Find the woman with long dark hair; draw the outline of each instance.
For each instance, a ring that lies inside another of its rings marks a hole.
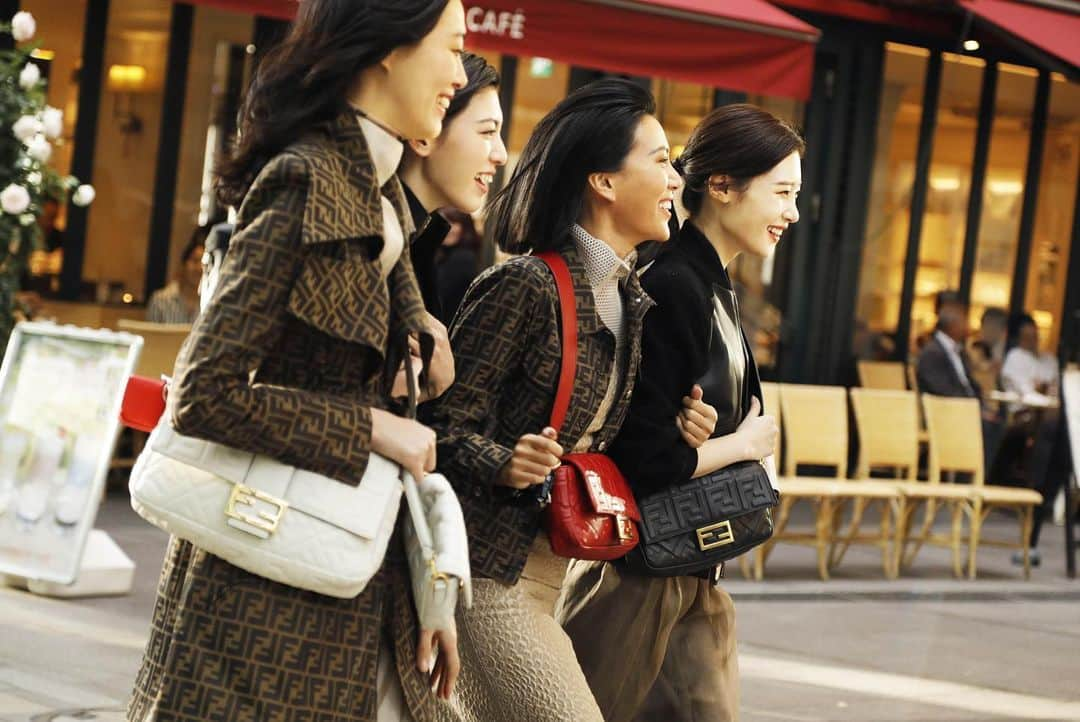
[[[565,260],[574,284],[577,319],[577,370],[565,423],[559,432],[549,426],[563,351],[557,286],[546,264],[534,255],[520,255],[481,274],[468,290],[451,327],[451,342],[457,367],[455,385],[431,407],[432,424],[439,432],[440,470],[455,484],[465,513],[474,583],[474,607],[458,615],[464,673],[452,704],[455,718],[480,721],[595,722],[602,720],[567,638],[549,614],[533,610],[518,583],[528,560],[540,563],[551,554],[540,531],[540,510],[533,494],[567,451],[605,451],[622,423],[639,366],[641,322],[653,302],[641,291],[634,269],[636,246],[649,239],[667,240],[672,201],[680,182],[669,162],[669,149],[649,92],[633,82],[608,78],[583,87],[564,99],[536,126],[505,189],[492,202],[487,219],[501,248],[512,253],[557,252]],[[666,421],[675,430],[677,410]]]
[[[443,130],[437,139],[411,139],[406,150],[400,173],[415,225],[419,230],[410,243],[412,261],[427,310],[443,323],[449,323],[466,288],[476,274],[479,248],[472,248],[471,237],[456,238],[454,246],[450,246],[450,237],[458,223],[461,236],[467,233],[465,225],[476,235],[470,216],[480,209],[487,197],[495,174],[507,162],[507,152],[501,134],[503,118],[498,92],[499,74],[483,57],[467,52],[462,58],[468,82],[455,95],[446,113]]]
[[[393,460],[418,478],[435,467],[435,434],[428,427],[399,415],[390,391],[411,334],[421,354],[425,395],[439,395],[452,380],[452,364],[428,364],[433,344],[404,240],[413,229],[396,171],[406,138],[436,138],[451,98],[465,80],[460,58],[465,29],[461,0],[304,0],[287,38],[262,59],[241,109],[238,146],[220,169],[220,199],[239,206],[237,227],[211,300],[180,353],[167,411],[177,432],[266,456],[355,486],[362,478],[372,451]],[[395,535],[382,567],[356,599],[337,599],[279,584],[241,570],[184,541],[172,540],[165,560],[150,637],[128,714],[129,721],[333,720],[432,720],[436,699],[428,688],[434,647],[444,665],[437,692],[448,698],[457,670],[455,630],[417,632],[401,541]]]
[[[726,267],[741,253],[767,256],[788,227],[799,219],[795,201],[801,185],[802,139],[787,123],[752,105],[728,105],[713,111],[695,128],[676,164],[685,181],[681,200],[691,216],[643,276],[642,285],[657,304],[646,317],[642,334],[641,372],[625,422],[610,451],[639,497],[746,460],[761,460],[773,454],[777,427],[774,418],[762,415],[760,384],[752,353],[740,326],[738,304]],[[623,563],[572,561],[568,569],[555,614],[571,638],[586,677],[607,722],[706,720],[720,722],[738,719],[738,680],[734,610],[730,596],[718,585],[719,569],[696,576],[654,577],[636,575]],[[684,389],[695,382],[704,388],[704,400],[718,411],[713,437],[695,450],[660,420],[676,412]]]

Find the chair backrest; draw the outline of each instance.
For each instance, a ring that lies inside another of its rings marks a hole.
[[[917,393],[910,391],[900,391],[857,388],[851,388],[850,394],[855,417],[859,443],[859,461],[856,476],[861,479],[869,478],[871,469],[885,467],[902,470],[903,478],[914,481],[918,476],[919,424]]]
[[[783,412],[785,436],[784,465],[784,475],[794,476],[799,465],[830,466],[836,468],[836,477],[843,478],[847,476],[848,442],[848,415],[846,390],[842,387],[792,384],[780,384],[780,406]]]
[[[859,360],[857,364],[859,379],[862,387],[871,389],[892,390],[907,390],[907,385],[905,375],[905,368],[903,362],[885,361],[869,361]]]
[[[761,382],[762,397],[762,401],[766,413],[773,416],[776,420],[778,432],[777,435],[775,460],[777,469],[781,469],[782,451],[782,411],[780,401],[780,389],[779,384],[772,382]]]
[[[172,376],[177,355],[191,328],[190,324],[165,324],[127,319],[122,319],[117,322],[118,330],[141,336],[144,342],[136,370],[137,374],[156,378],[163,374]]]
[[[943,470],[973,473],[973,485],[982,485],[985,478],[981,413],[980,403],[977,399],[942,397],[923,393],[922,398],[929,439],[929,466],[928,476],[931,483],[940,482]]]

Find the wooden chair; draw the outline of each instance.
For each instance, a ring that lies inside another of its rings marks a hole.
[[[136,370],[137,374],[156,378],[162,375],[171,376],[179,350],[191,329],[190,324],[164,324],[128,319],[122,319],[117,322],[118,330],[141,336],[144,342]]]
[[[861,386],[865,388],[887,390],[907,390],[905,365],[901,362],[877,361],[865,361],[861,360],[856,363]]]
[[[969,491],[969,500],[964,509],[969,519],[969,543],[968,578],[975,579],[977,574],[976,555],[979,544],[1020,550],[1024,556],[1024,578],[1030,578],[1029,545],[1034,509],[1042,503],[1042,496],[1032,489],[985,485],[985,478],[980,400],[968,398],[947,398],[924,394],[922,399],[930,438],[929,478],[932,483],[940,483],[944,471],[972,473],[972,481]],[[993,507],[1017,512],[1020,522],[1020,538],[1019,543],[981,538],[982,525]]]
[[[813,545],[817,548],[819,577],[829,579],[829,570],[840,561],[834,546],[843,511],[849,502],[854,504],[852,518],[844,538],[845,544],[867,541],[856,534],[866,507],[875,500],[883,500],[888,510],[882,513],[891,522],[900,494],[888,485],[847,480],[848,428],[846,391],[840,387],[780,384],[780,397],[785,441],[783,471],[780,481],[781,503],[774,524],[774,537],[761,548],[760,563],[755,559],[755,575],[762,577],[764,563],[775,544],[781,541]],[[808,500],[815,505],[815,529],[811,534],[786,531],[792,508],[798,500]],[[883,566],[886,576],[893,577],[891,534],[871,542],[883,548]],[[833,477],[807,477],[798,475],[799,467],[808,465],[828,467],[834,470]]]
[[[967,489],[949,484],[928,483],[918,481],[919,448],[921,432],[917,393],[911,391],[893,391],[853,388],[850,392],[859,438],[859,459],[855,477],[869,480],[873,470],[889,469],[899,477],[895,484],[901,493],[894,542],[894,569],[898,572],[909,563],[923,543],[938,543],[952,548],[954,575],[962,577],[962,518],[969,495]],[[952,533],[946,537],[931,536],[931,531],[939,504],[948,506],[952,512]],[[915,513],[921,505],[924,509],[924,522],[914,540],[916,546],[908,558],[904,555]]]
[[[781,451],[781,411],[779,397],[779,384],[772,382],[761,382],[762,397],[761,401],[766,414],[771,415],[776,419],[778,430],[776,442],[776,451],[774,455],[775,468],[779,470],[782,456]],[[754,577],[759,580],[763,578],[763,566],[764,562],[763,547],[759,546],[754,550],[739,556],[740,567],[744,578]],[[755,571],[751,572],[751,558],[753,561]]]

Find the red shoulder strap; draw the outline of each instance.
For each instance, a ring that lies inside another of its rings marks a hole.
[[[567,414],[576,371],[577,339],[577,320],[575,295],[573,281],[565,261],[561,255],[556,252],[547,251],[536,255],[548,266],[554,277],[559,298],[561,315],[562,343],[561,369],[554,404],[552,410],[550,425],[560,433]]]

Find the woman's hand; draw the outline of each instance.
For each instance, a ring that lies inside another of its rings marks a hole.
[[[414,420],[403,418],[381,409],[373,408],[371,411],[372,421],[371,444],[374,451],[398,463],[416,479],[422,479],[429,472],[434,471],[436,464],[436,435],[434,431]]]
[[[448,630],[435,630],[421,629],[417,647],[417,667],[423,673],[428,673],[432,691],[441,699],[448,700],[453,692],[461,668],[457,645],[456,625]]]
[[[749,411],[746,417],[739,426],[735,433],[740,442],[740,446],[745,460],[759,460],[774,454],[778,432],[778,428],[775,418],[769,415],[761,415],[761,405],[757,397],[753,397]]]
[[[703,389],[695,383],[688,396],[682,398],[683,407],[675,421],[678,428],[684,440],[690,447],[695,449],[701,447],[713,434],[718,418],[716,409],[703,401]]]
[[[447,330],[445,326],[435,317],[428,312],[427,319],[429,330],[434,338],[434,349],[428,373],[430,395],[425,400],[439,397],[453,384],[455,377],[455,365]]]
[[[520,490],[542,483],[548,474],[560,465],[560,458],[564,453],[562,448],[556,441],[557,433],[552,427],[546,427],[541,434],[528,434],[521,436],[514,448],[512,457],[500,470],[495,480],[496,484]]]

